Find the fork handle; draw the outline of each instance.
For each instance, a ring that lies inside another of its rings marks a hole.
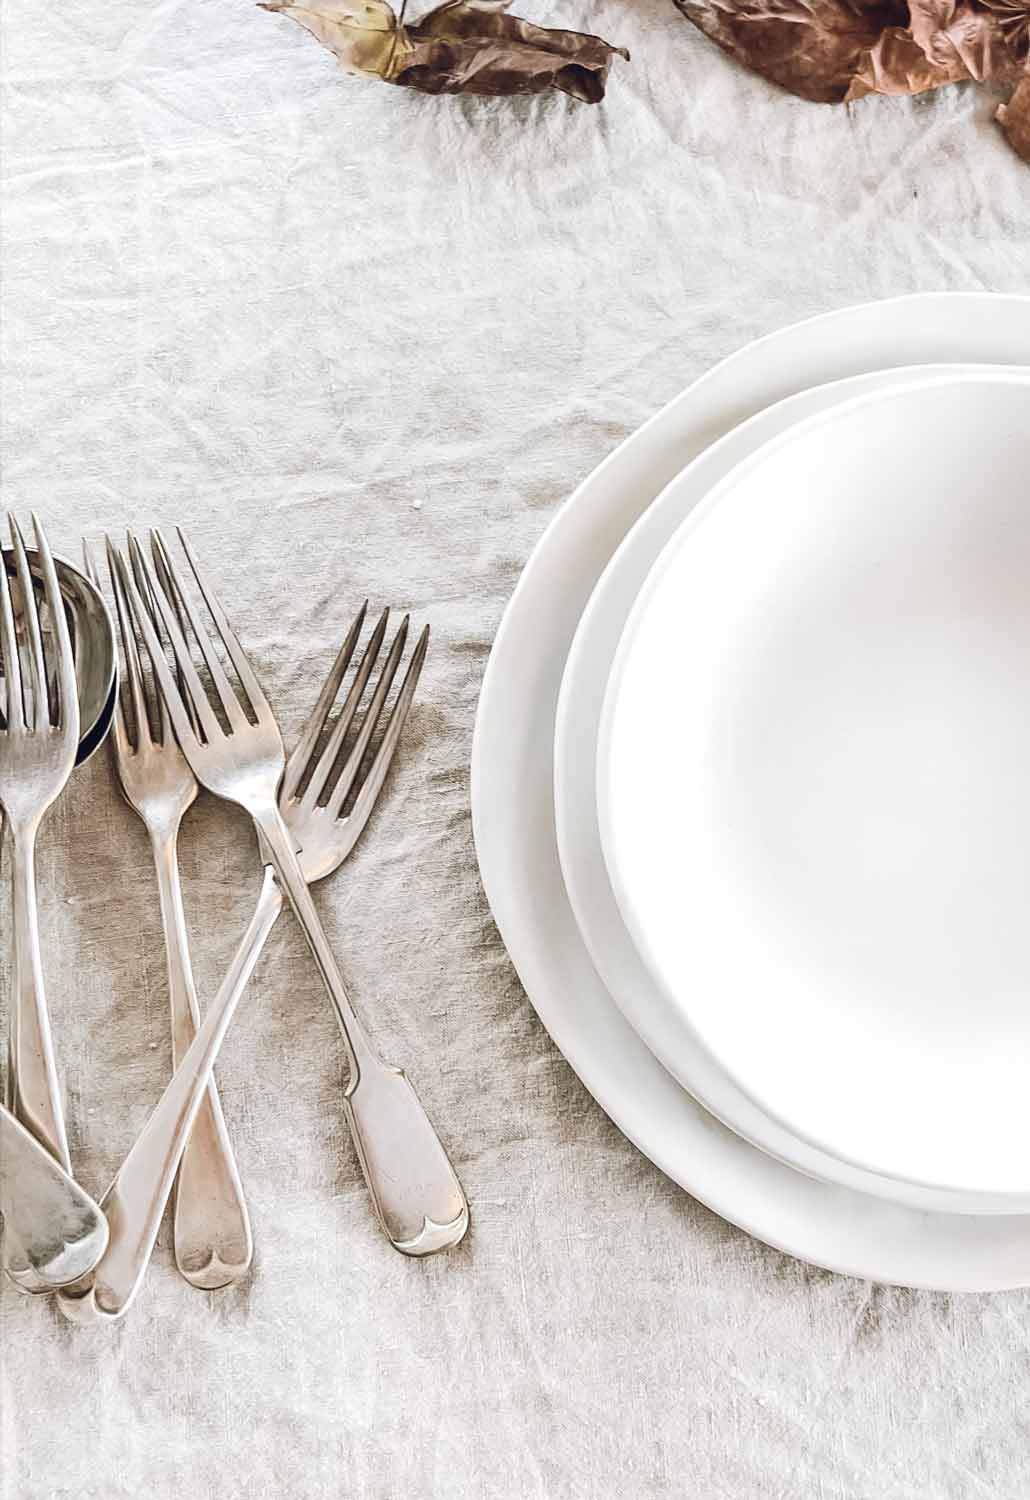
[[[101,1201],[110,1229],[108,1248],[93,1274],[58,1294],[60,1309],[72,1322],[87,1325],[119,1319],[128,1310],[142,1282],[181,1158],[223,1039],[265,943],[282,908],[282,895],[273,874],[268,870],[254,914],[228,972],[195,1037],[157,1105]]]
[[[174,1194],[173,1240],[176,1265],[185,1279],[198,1289],[213,1290],[233,1283],[249,1270],[253,1252],[251,1228],[241,1182],[213,1075],[201,1100],[179,1169]],[[153,833],[152,840],[166,950],[171,1018],[173,1068],[179,1067],[201,1023],[189,952],[177,856],[177,828]]]
[[[8,1104],[12,1112],[68,1173],[71,1168],[45,992],[40,946],[35,875],[35,846],[36,824],[22,827],[9,820],[12,849],[13,970],[9,1036]]]
[[[470,1221],[468,1204],[452,1164],[410,1081],[402,1071],[383,1062],[376,1054],[348,999],[343,979],[312,900],[289,833],[276,805],[251,811],[265,841],[280,880],[300,922],[336,1012],[352,1071],[343,1102],[360,1162],[380,1222],[395,1249],[409,1256],[423,1256],[456,1244],[464,1237]]]

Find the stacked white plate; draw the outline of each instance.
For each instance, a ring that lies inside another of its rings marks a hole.
[[[473,816],[483,880],[498,924],[532,1003],[585,1084],[631,1140],[686,1189],[752,1234],[823,1267],[902,1284],[974,1291],[1030,1284],[1030,368],[1030,298],[949,295],[906,298],[835,313],[764,338],[711,371],[611,455],[561,510],[528,564],[502,623],[483,687],[473,757]]]

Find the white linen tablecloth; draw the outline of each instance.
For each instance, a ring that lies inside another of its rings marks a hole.
[[[672,1185],[619,1135],[558,1055],[516,982],[479,888],[470,828],[468,766],[477,691],[497,621],[528,553],[564,496],[618,441],[713,361],[757,334],[824,309],[916,289],[1027,290],[1030,178],[989,118],[998,96],[971,88],[829,110],[788,98],[730,63],[663,0],[526,0],[531,19],[596,31],[631,48],[596,110],[559,97],[518,102],[435,99],[343,76],[308,34],[244,0],[73,0],[50,6],[3,4],[2,474],[4,507],[41,510],[61,551],[127,525],[188,524],[291,732],[300,723],[351,613],[365,595],[431,621],[435,633],[417,713],[387,803],[350,866],[317,897],[357,998],[387,1056],[408,1066],[455,1157],[473,1204],[474,1229],[462,1250],[421,1265],[397,1257],[376,1230],[339,1107],[343,1061],[334,1023],[292,919],[282,920],[223,1052],[219,1084],[253,1212],[257,1265],[240,1288],[202,1296],[177,1279],[165,1230],[141,1298],[122,1325],[89,1333],[66,1326],[50,1306],[0,1294],[0,1494],[4,1500],[405,1500],[1025,1500],[1030,1490],[1030,1294],[953,1297],[884,1289],[809,1269],[731,1229]],[[146,835],[115,794],[105,755],[81,772],[44,827],[39,864],[52,1012],[77,1168],[99,1193],[155,1102],[169,1067],[163,951]],[[219,981],[256,893],[254,844],[241,816],[205,798],[185,825],[182,858],[201,991]]]

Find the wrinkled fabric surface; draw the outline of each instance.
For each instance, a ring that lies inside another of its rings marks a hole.
[[[2,472],[5,505],[39,509],[66,554],[84,532],[187,523],[292,734],[355,607],[366,595],[432,621],[434,636],[419,702],[387,800],[352,863],[316,896],[356,997],[387,1057],[406,1064],[454,1154],[474,1207],[473,1232],[459,1252],[419,1265],[396,1256],[375,1228],[340,1110],[342,1055],[333,1022],[292,919],[282,920],[225,1046],[218,1077],[253,1216],[257,1264],[239,1289],[198,1295],[174,1272],[165,1231],[139,1302],[121,1325],[88,1333],[64,1325],[52,1308],[0,1292],[0,1495],[5,1500],[617,1500],[1024,1500],[1030,1489],[1030,1294],[952,1297],[884,1289],[813,1270],[746,1238],[676,1189],[615,1130],[550,1043],[512,973],[476,879],[467,771],[477,693],[492,636],[527,555],[566,494],[617,442],[721,355],[779,324],[847,303],[919,289],[1027,290],[1027,172],[991,121],[992,91],[960,86],[916,99],[872,99],[831,111],[785,95],[728,60],[663,0],[545,0],[528,18],[618,39],[632,52],[595,110],[558,96],[510,102],[438,99],[341,76],[330,54],[244,0],[71,0],[57,8],[4,0]],[[51,1006],[76,1164],[85,1186],[101,1192],[162,1088],[169,1062],[163,956],[148,844],[99,757],[77,775],[40,837],[40,884]],[[184,825],[182,862],[201,993],[219,981],[257,892],[255,848],[242,816],[205,798]]]

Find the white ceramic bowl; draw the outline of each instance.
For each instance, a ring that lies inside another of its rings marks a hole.
[[[664,1002],[757,1110],[726,1122],[763,1147],[761,1117],[844,1165],[917,1190],[921,1200],[971,1212],[1021,1212],[1030,1208],[1030,628],[1030,378],[987,373],[880,391],[798,425],[734,470],[693,513],[662,554],[628,622],[609,683],[598,751],[598,808],[605,858],[619,907]]]
[[[759,1107],[733,1083],[717,1061],[698,1041],[680,1008],[665,1003],[624,924],[612,890],[601,842],[594,770],[605,692],[619,641],[643,585],[666,544],[717,483],[764,444],[810,416],[887,386],[921,383],[944,374],[979,373],[990,367],[954,364],[891,369],[813,387],[771,405],[727,433],[682,470],[643,513],[612,556],[583,611],[566,661],[555,720],[554,771],[555,828],[564,883],[580,932],[598,974],[630,1024],[664,1066],[724,1123],[732,1118],[750,1137],[761,1136],[765,1151],[816,1177],[923,1210],[942,1207],[941,1193],[875,1176],[821,1151],[763,1115],[761,1121],[748,1123]]]

